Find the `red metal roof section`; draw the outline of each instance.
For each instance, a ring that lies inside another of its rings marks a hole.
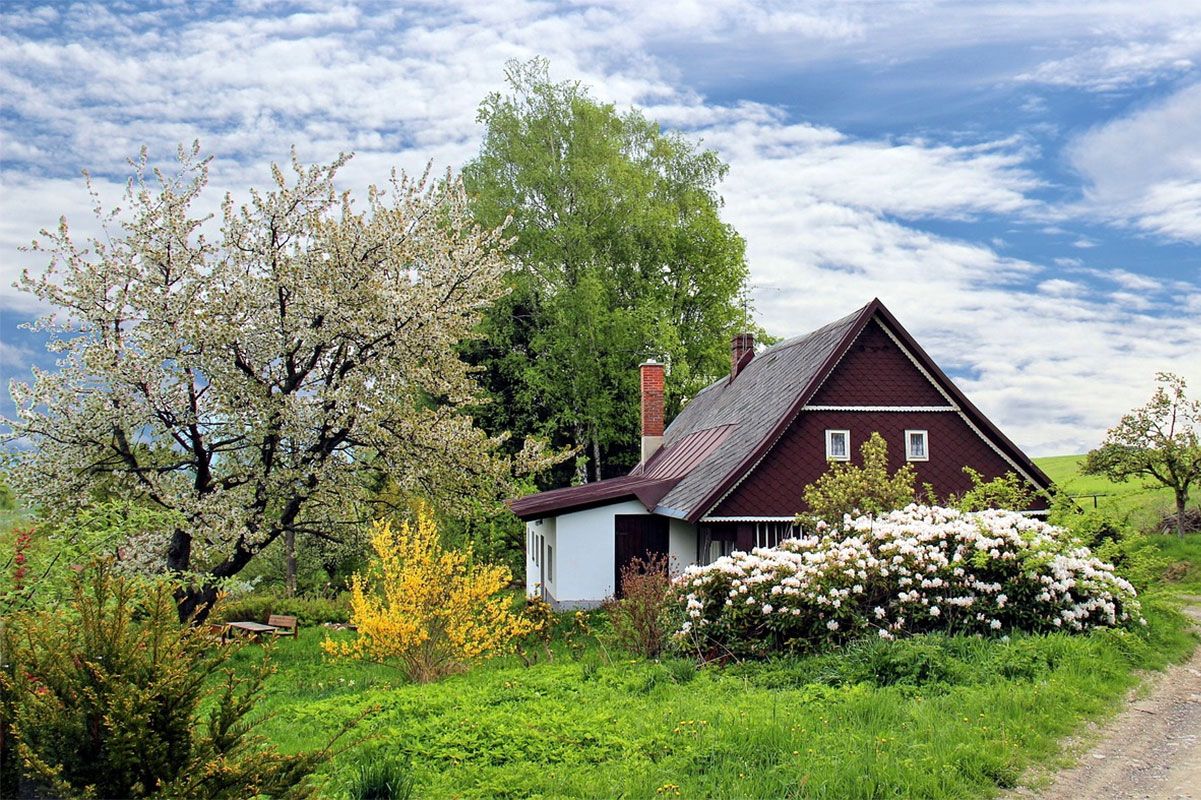
[[[726,438],[735,426],[730,424],[693,432],[671,446],[660,449],[645,465],[640,465],[632,474],[640,474],[653,479],[670,479],[683,477],[713,452]]]
[[[707,457],[728,436],[733,424],[694,432],[676,443],[657,452],[646,465],[641,465],[629,475],[588,484],[557,489],[507,501],[511,510],[524,520],[541,518],[551,514],[579,510],[630,497],[637,498],[648,510],[653,510],[667,493],[684,476]]]

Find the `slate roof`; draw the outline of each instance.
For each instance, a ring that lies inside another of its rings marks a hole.
[[[803,392],[835,357],[843,340],[854,327],[865,309],[859,310],[806,335],[776,344],[755,355],[733,381],[723,378],[706,388],[690,401],[664,433],[664,450],[697,431],[719,426],[733,426],[733,430],[710,456],[692,470],[660,501],[656,513],[691,519],[704,512],[697,507],[752,455],[778,425],[794,406]]]
[[[855,312],[809,333],[768,347],[748,361],[735,378],[724,377],[704,389],[693,398],[665,431],[662,448],[644,465],[640,465],[627,476],[546,492],[509,501],[509,506],[521,519],[533,519],[637,497],[650,512],[696,522],[718,503],[729,490],[757,464],[796,417],[864,327],[875,317],[898,337],[936,383],[986,435],[1043,488],[1049,488],[1052,481],[972,405],[903,328],[877,298]]]

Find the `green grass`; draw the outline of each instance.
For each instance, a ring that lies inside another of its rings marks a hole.
[[[1080,465],[1084,455],[1069,455],[1034,459],[1035,463],[1061,488],[1070,494],[1078,497],[1077,503],[1086,508],[1096,507],[1113,511],[1122,514],[1134,514],[1136,524],[1153,524],[1163,512],[1174,510],[1174,503],[1172,491],[1166,487],[1148,488],[1145,481],[1136,478],[1124,483],[1115,483],[1100,475],[1080,475]]]
[[[287,752],[324,747],[344,722],[369,712],[353,735],[365,738],[324,766],[321,797],[523,798],[662,797],[731,798],[981,798],[1015,784],[1029,766],[1056,758],[1061,737],[1117,708],[1141,669],[1153,669],[1184,656],[1195,643],[1169,599],[1175,593],[1201,594],[1201,535],[1150,537],[1168,567],[1169,579],[1145,597],[1149,626],[1135,633],[1098,631],[1086,636],[1018,636],[1009,641],[928,635],[894,643],[866,642],[817,656],[698,669],[689,662],[634,660],[590,640],[581,657],[557,637],[552,660],[526,667],[515,656],[495,660],[433,685],[413,685],[387,665],[329,661],[319,647],[325,636],[352,637],[306,625],[297,639],[272,642],[269,652],[276,667],[255,714],[263,718],[258,731]],[[1135,521],[1152,521],[1171,500],[1167,493],[1078,474],[1078,455],[1037,460],[1052,478],[1074,494],[1099,494],[1099,505]],[[234,655],[235,668],[263,658],[267,650],[252,645]]]
[[[261,731],[287,751],[321,747],[343,721],[373,709],[358,731],[368,738],[327,765],[325,796],[362,797],[367,774],[384,775],[394,784],[411,780],[413,796],[437,798],[599,797],[816,798],[983,798],[1015,783],[1026,768],[1056,756],[1061,736],[1117,707],[1139,669],[1156,668],[1189,652],[1195,642],[1166,598],[1174,591],[1201,591],[1201,536],[1152,539],[1168,564],[1181,564],[1173,581],[1146,597],[1149,626],[1138,632],[1098,631],[1086,636],[1019,636],[1010,641],[930,636],[890,644],[873,641],[815,657],[697,669],[687,662],[633,660],[591,642],[581,659],[556,640],[553,661],[526,667],[510,656],[433,685],[415,686],[386,666],[328,661],[318,648],[325,632],[310,627],[295,641],[280,641],[273,648],[278,671],[271,679],[261,707],[270,714]],[[1078,474],[1078,456],[1039,460],[1040,466],[1073,494],[1100,494],[1099,505],[1132,519],[1152,520],[1170,496]],[[249,648],[238,659],[261,658],[261,649]]]
[[[509,659],[427,686],[410,685],[385,666],[327,662],[319,652],[320,629],[303,630],[300,639],[273,645],[277,668],[261,707],[273,714],[261,731],[288,751],[322,746],[342,721],[378,706],[359,728],[369,739],[331,763],[326,795],[348,797],[364,765],[392,764],[412,777],[418,797],[629,797],[682,796],[686,797],[959,798],[985,796],[995,787],[1012,785],[1027,765],[1056,751],[1058,739],[1083,719],[1109,711],[1133,682],[1132,668],[1157,666],[1190,647],[1171,611],[1155,610],[1149,637],[1104,631],[1088,636],[1018,637],[1009,642],[957,637],[924,637],[896,645],[869,643],[830,655],[696,671],[690,663],[632,660],[592,647],[581,661],[559,651],[554,661],[526,668]],[[912,675],[896,668],[898,647],[912,650],[935,669]],[[259,658],[261,650],[251,647],[239,659]]]

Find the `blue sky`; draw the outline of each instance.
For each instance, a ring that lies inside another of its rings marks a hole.
[[[341,181],[351,190],[385,180],[389,169],[457,168],[477,151],[481,131],[474,110],[487,92],[502,89],[505,60],[546,56],[554,78],[581,80],[600,99],[631,106],[715,149],[731,167],[723,186],[724,216],[745,238],[761,324],[781,337],[805,332],[879,296],[980,407],[1033,456],[1080,452],[1095,445],[1124,411],[1149,397],[1157,370],[1181,372],[1201,395],[1201,4],[1154,0],[1105,3],[839,0],[820,2],[520,2],[338,3],[270,2],[39,4],[7,0],[0,15],[0,378],[28,376],[31,363],[51,363],[36,340],[15,328],[40,310],[10,285],[23,268],[42,269],[44,258],[17,250],[64,214],[79,234],[95,230],[80,170],[89,168],[104,199],[118,202],[129,158],[146,145],[154,162],[167,165],[179,144],[197,139],[215,158],[207,203],[269,182],[269,162],[287,160],[290,146],[307,162],[328,161],[340,151],[356,152]]]

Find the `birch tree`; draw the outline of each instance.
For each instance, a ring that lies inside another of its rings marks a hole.
[[[205,235],[210,222],[192,210],[208,181],[208,165],[194,145],[172,175],[148,168],[145,152],[135,166],[122,210],[100,211],[104,234],[81,247],[64,221],[33,246],[51,257],[44,275],[25,275],[18,285],[58,311],[39,322],[61,354],[58,372],[36,372],[33,384],[12,386],[19,417],[8,425],[27,445],[17,451],[16,489],[53,518],[72,515],[97,491],[165,510],[181,522],[169,530],[151,530],[124,543],[123,557],[151,570],[167,570],[192,580],[179,597],[181,617],[213,601],[219,581],[237,574],[272,541],[306,536],[337,539],[371,515],[368,476],[389,475],[403,492],[432,498],[445,508],[474,495],[503,492],[514,469],[537,461],[532,447],[511,458],[496,455],[504,436],[488,437],[463,410],[482,399],[456,349],[504,289],[507,241],[501,228],[482,229],[471,218],[462,186],[454,177],[413,179],[394,173],[384,188],[371,188],[361,209],[333,184],[346,155],[328,165],[304,166],[293,156],[290,174],[273,165],[274,188],[252,192],[244,206],[225,196],[218,234]]]
[[[659,126],[634,109],[624,112],[596,100],[579,83],[552,83],[545,59],[508,63],[506,71],[510,94],[491,93],[481,104],[477,119],[486,127],[479,155],[463,168],[477,218],[488,226],[512,216],[513,253],[520,266],[507,278],[513,290],[484,319],[485,338],[471,343],[467,358],[484,369],[482,382],[498,400],[478,415],[487,429],[547,435],[554,444],[579,448],[584,456],[577,480],[596,480],[620,474],[637,463],[638,363],[652,357],[672,365],[666,399],[668,417],[678,413],[684,400],[729,370],[731,336],[747,327],[745,242],[720,216],[721,199],[716,188],[728,170],[717,154]]]

